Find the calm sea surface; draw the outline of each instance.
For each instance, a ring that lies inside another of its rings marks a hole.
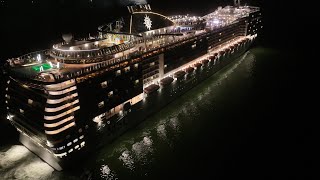
[[[286,56],[275,50],[266,48],[255,47],[240,58],[187,93],[136,127],[118,138],[112,143],[98,150],[92,156],[82,157],[88,159],[83,168],[76,172],[57,172],[18,143],[0,147],[0,179],[148,179],[155,179],[212,178],[231,175],[241,177],[255,176],[256,178],[274,175],[278,172],[286,172],[281,167],[281,163],[290,164],[290,161],[296,162],[300,159],[293,160],[289,157],[290,153],[284,151],[288,148],[288,141],[282,141],[285,136],[281,133],[285,126],[284,122],[278,121],[286,112],[277,115],[286,100],[286,96],[282,96],[291,84],[291,75],[282,68],[288,67]]]

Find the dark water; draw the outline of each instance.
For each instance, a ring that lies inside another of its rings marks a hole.
[[[233,176],[238,177],[251,177],[255,178],[284,176],[289,177],[311,177],[305,170],[310,166],[307,156],[304,152],[311,133],[308,129],[301,126],[301,122],[294,119],[299,118],[301,114],[300,109],[295,102],[299,102],[299,96],[294,95],[299,91],[296,83],[300,78],[295,73],[295,54],[287,54],[271,48],[255,47],[226,68],[211,77],[135,128],[129,131],[111,144],[97,151],[90,157],[82,169],[77,172],[56,172],[50,167],[20,145],[8,144],[0,149],[0,178],[5,179],[85,179],[89,177],[93,179],[134,179],[213,178]]]

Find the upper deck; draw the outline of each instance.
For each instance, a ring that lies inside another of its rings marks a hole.
[[[217,10],[203,17],[198,16],[178,15],[169,17],[156,13],[152,12],[150,6],[144,6],[134,9],[128,8],[131,14],[129,17],[129,23],[124,23],[124,18],[100,27],[97,35],[93,37],[89,37],[84,39],[76,40],[70,35],[64,36],[64,42],[53,45],[51,49],[30,53],[17,58],[13,58],[8,60],[9,69],[14,73],[25,78],[45,82],[54,82],[76,77],[89,72],[102,68],[107,67],[139,55],[146,54],[157,49],[174,45],[175,44],[195,37],[207,33],[219,30],[236,22],[240,19],[248,17],[250,13],[260,10],[257,7],[243,6],[238,7],[228,6],[224,8],[219,7]],[[163,26],[155,26],[154,22],[159,22]],[[130,24],[126,27],[122,24]]]

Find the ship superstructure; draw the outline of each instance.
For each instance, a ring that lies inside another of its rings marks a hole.
[[[128,6],[129,15],[118,19],[113,22],[100,26],[96,35],[77,40],[71,35],[63,35],[64,42],[53,45],[51,49],[31,53],[17,58],[9,59],[7,65],[8,78],[5,98],[8,112],[8,118],[21,134],[20,141],[56,169],[61,170],[64,163],[68,164],[89,146],[95,144],[97,140],[91,140],[103,135],[113,137],[127,129],[128,125],[142,120],[148,115],[158,110],[183,93],[228,64],[231,60],[243,53],[257,36],[258,30],[262,28],[260,9],[256,7],[240,6],[237,2],[234,6],[220,7],[215,11],[205,16],[199,16],[177,15],[168,17],[152,11],[149,4],[142,5]]]

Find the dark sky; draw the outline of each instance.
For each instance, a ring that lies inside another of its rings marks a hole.
[[[195,1],[167,0],[1,0],[0,5],[2,6],[14,8],[19,7],[27,7],[34,6],[43,8],[62,7],[74,8],[95,7],[104,8],[114,6],[118,6],[132,4],[141,4],[148,2],[148,3],[170,7],[172,4],[177,5],[185,6],[186,5],[191,4],[195,6],[201,5],[202,3],[219,4],[229,4],[233,2],[233,0],[199,0]],[[259,2],[259,0],[246,0],[241,2],[245,3],[250,2],[251,4],[254,3]],[[194,3],[197,2],[197,4]]]
[[[0,18],[1,26],[0,30],[2,41],[6,45],[0,55],[0,59],[5,59],[9,57],[15,56],[43,48],[48,48],[49,45],[61,40],[61,34],[70,32],[80,36],[86,36],[91,32],[96,32],[98,26],[108,22],[122,15],[128,10],[124,6],[133,2],[130,0],[93,0],[92,3],[87,0],[34,0],[33,5],[30,0],[0,0],[1,9],[0,10]],[[300,9],[306,9],[294,3],[288,3],[275,0],[246,0],[241,3],[260,6],[263,12],[264,30],[266,37],[264,42],[277,46],[294,46],[296,39],[300,37],[296,35],[301,33],[305,30],[307,17],[297,25],[297,19],[300,19],[307,15],[300,12]],[[234,0],[148,0],[153,10],[168,15],[191,13],[198,15],[203,15],[214,10],[219,6],[231,5]],[[134,0],[140,2],[145,0]]]

